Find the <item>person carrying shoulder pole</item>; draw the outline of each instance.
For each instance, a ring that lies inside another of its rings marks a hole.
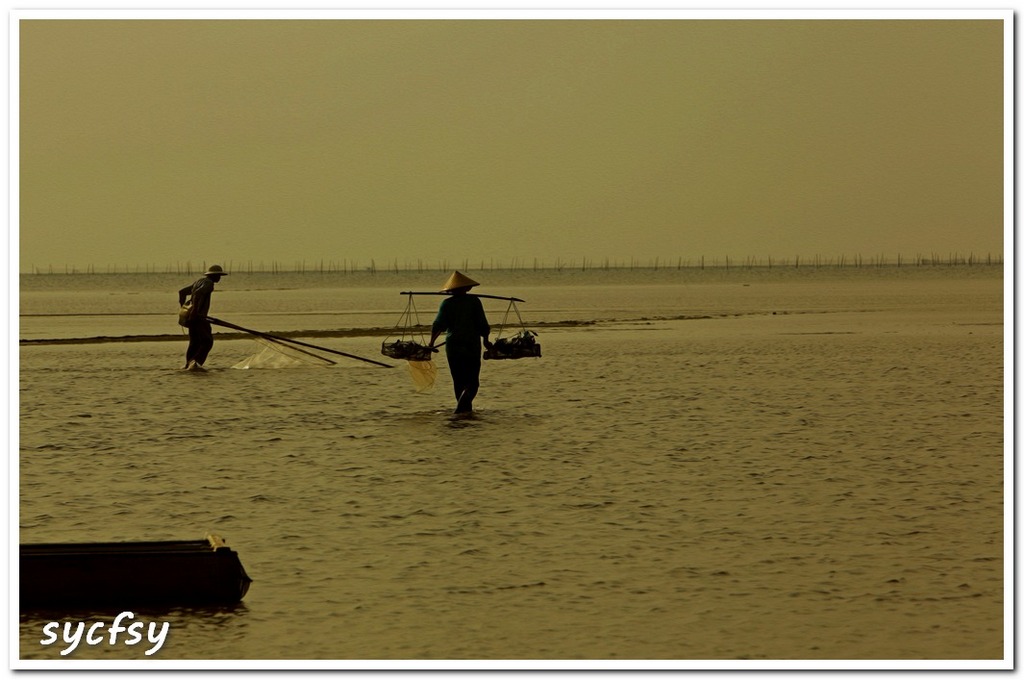
[[[180,308],[186,306],[186,298],[190,296],[189,308],[184,317],[178,321],[189,330],[189,342],[186,354],[185,370],[201,370],[214,343],[211,325],[207,318],[210,309],[211,297],[216,283],[227,274],[220,265],[215,264],[210,266],[203,276],[190,285],[184,287],[178,291]]]
[[[437,316],[433,323],[429,346],[433,347],[440,333],[446,333],[445,351],[457,401],[455,413],[471,413],[473,401],[478,391],[481,366],[481,337],[484,345],[488,349],[493,346],[489,339],[490,329],[481,301],[477,297],[466,294],[471,288],[480,284],[456,270],[447,280],[440,291],[451,294],[440,303]]]

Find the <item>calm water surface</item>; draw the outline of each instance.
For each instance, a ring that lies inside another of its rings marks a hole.
[[[816,270],[473,272],[482,293],[520,296],[523,322],[539,331],[543,358],[485,363],[475,418],[456,421],[443,352],[436,387],[420,394],[400,361],[391,369],[340,358],[338,365],[239,370],[231,367],[259,349],[247,337],[220,336],[204,374],[180,372],[186,342],[175,322],[176,290],[193,278],[167,275],[22,276],[20,323],[21,340],[146,337],[132,341],[23,344],[20,349],[20,538],[21,542],[195,539],[216,532],[237,550],[254,584],[238,607],[141,612],[139,617],[170,622],[168,641],[154,658],[140,646],[82,645],[67,658],[40,642],[47,621],[111,619],[111,612],[22,613],[19,649],[22,659],[246,660],[482,660],[993,659],[1003,655],[1002,276],[997,267]],[[211,314],[265,332],[309,331],[309,342],[380,361],[379,347],[405,307],[404,290],[433,290],[446,274],[236,274],[219,283]],[[423,324],[431,322],[438,298],[415,298]],[[498,327],[507,306],[488,300],[489,320]]]

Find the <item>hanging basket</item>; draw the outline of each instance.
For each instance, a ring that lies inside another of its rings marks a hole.
[[[491,348],[485,350],[483,356],[484,360],[492,360],[515,359],[530,357],[541,357],[541,345],[535,341],[536,333],[525,329],[511,338],[500,338],[493,343]]]
[[[422,330],[417,332],[416,328],[422,328],[419,323],[419,317],[414,302],[412,294],[408,294],[407,305],[391,335],[384,339],[381,346],[381,353],[390,358],[415,362],[430,362],[437,350],[428,346]],[[396,335],[400,336],[396,339],[391,339]]]
[[[536,333],[526,328],[518,309],[515,298],[510,298],[508,307],[500,325],[497,339],[493,342],[492,347],[485,350],[483,356],[484,360],[492,360],[515,359],[541,356],[541,345],[535,341]],[[509,314],[514,312],[519,324],[520,331],[516,335],[505,338],[501,337],[507,323]]]
[[[432,359],[432,355],[436,351],[426,345],[421,344],[414,341],[404,340],[397,340],[392,342],[383,341],[381,349],[381,353],[385,356],[396,359],[412,361],[428,361]]]

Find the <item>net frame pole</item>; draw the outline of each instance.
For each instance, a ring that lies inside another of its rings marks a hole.
[[[211,317],[206,318],[212,324],[229,328],[280,342],[293,344],[318,350],[354,359],[387,368],[393,368],[393,365],[328,348],[292,339],[265,333],[233,324]]]
[[[293,351],[307,355],[332,365],[336,365],[337,362],[329,358],[320,356],[309,351],[282,341],[271,338],[264,335],[254,335],[259,339],[263,340],[272,346],[275,345],[279,345]]]

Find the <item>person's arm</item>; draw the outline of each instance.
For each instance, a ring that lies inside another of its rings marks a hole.
[[[483,342],[483,346],[488,349],[492,348],[493,345],[489,339],[490,329],[482,304],[478,300],[478,330]]]
[[[179,306],[183,306],[186,300],[187,296],[191,293],[193,285],[189,284],[178,291],[179,297]]]
[[[436,340],[439,335],[447,330],[447,322],[445,319],[445,304],[446,300],[441,303],[438,313],[432,325],[432,332],[428,347],[433,348]]]

